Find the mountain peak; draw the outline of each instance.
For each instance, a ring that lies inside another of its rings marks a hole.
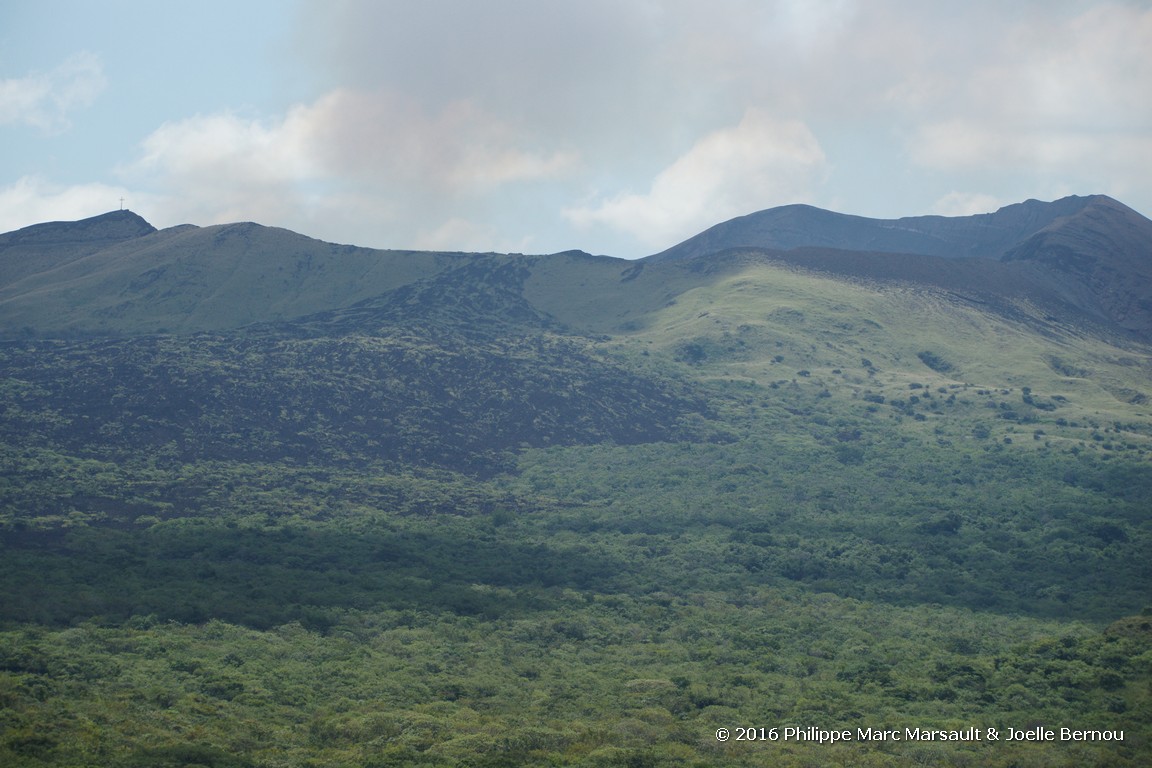
[[[950,217],[935,215],[883,220],[838,213],[799,203],[773,208],[723,222],[666,251],[624,268],[613,260],[576,251],[533,257],[508,256],[516,269],[559,274],[609,260],[620,285],[630,284],[661,262],[690,262],[685,271],[675,266],[665,272],[702,272],[725,263],[724,250],[736,258],[767,259],[856,279],[903,280],[1053,305],[1074,315],[1147,340],[1152,338],[1152,221],[1105,195],[1091,195],[1050,201],[1028,200],[978,215]],[[38,330],[103,328],[125,332],[140,329],[200,330],[295,318],[345,308],[427,279],[461,263],[462,254],[380,252],[321,242],[287,230],[248,222],[157,230],[132,211],[118,210],[79,221],[40,224],[0,236],[0,325]],[[421,296],[447,296],[458,282],[423,285]],[[543,283],[533,277],[534,291]]]
[[[126,240],[157,232],[156,228],[139,215],[129,210],[118,210],[75,221],[58,221],[32,225],[0,236],[0,245],[27,245],[96,242],[104,244]]]
[[[137,214],[129,210],[117,210],[77,221],[57,221],[33,225],[0,235],[0,286],[5,286],[29,276],[81,258],[116,244],[155,233],[157,229]]]
[[[1020,268],[1039,270],[1047,284],[1087,316],[1105,318],[1123,331],[1152,339],[1152,220],[1104,194],[1069,196],[1049,202],[1031,199],[987,213],[964,216],[918,216],[895,219],[877,219],[841,214],[805,205],[790,205],[769,209],[724,222],[647,259],[654,262],[702,259],[733,249],[773,251],[779,259],[876,276],[890,274],[895,263],[911,271],[910,258],[929,258],[964,261],[947,267],[941,262],[932,268],[939,273],[954,269],[988,271],[973,262],[1017,262]]]
[[[973,257],[999,259],[1007,252],[1054,222],[1090,208],[1107,208],[1139,215],[1106,195],[1067,196],[1049,203],[1033,199],[1005,206],[992,213],[952,217],[929,215],[887,219],[877,219],[839,213],[801,204],[786,205],[749,214],[718,224],[679,244],[647,258],[658,261],[692,258],[728,249],[741,247],[784,250],[806,247],[928,255],[950,258]]]

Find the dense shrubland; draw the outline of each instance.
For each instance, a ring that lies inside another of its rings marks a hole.
[[[541,332],[462,335],[435,324],[368,336],[284,332],[7,344],[0,454],[0,764],[17,766],[754,765],[1143,765],[1152,735],[1152,631],[1149,624],[1152,477],[1146,424],[1078,412],[1038,383],[1024,390],[935,380],[945,353],[922,359],[923,381],[886,377],[875,354],[845,369],[822,366],[772,342],[770,357],[738,346],[661,347]],[[787,726],[858,729],[1070,728],[1125,731],[1120,743],[717,743],[716,728]],[[757,356],[775,379],[727,374],[731,359]]]

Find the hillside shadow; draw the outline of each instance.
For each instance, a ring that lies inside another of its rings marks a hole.
[[[314,630],[327,630],[336,619],[333,611],[394,609],[452,613],[490,618],[544,607],[549,589],[612,590],[616,576],[628,570],[624,562],[547,546],[468,537],[452,532],[354,534],[332,530],[282,528],[266,530],[239,529],[220,525],[197,525],[182,529],[148,530],[87,529],[67,534],[30,532],[6,533],[0,547],[0,618],[5,622],[30,622],[59,627],[90,619],[116,624],[136,615],[193,624],[218,619],[259,629],[297,621]]]

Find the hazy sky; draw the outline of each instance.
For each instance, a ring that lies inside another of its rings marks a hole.
[[[625,257],[655,253],[721,220],[796,201],[873,217],[984,212],[1029,198],[1053,199],[1069,194],[1107,193],[1147,215],[1152,209],[1152,2],[851,0],[560,1],[536,0],[237,0],[176,3],[135,0],[14,0],[0,4],[0,232],[43,221],[76,219],[127,206],[160,227],[251,220],[328,240],[377,247],[546,253],[573,248]]]

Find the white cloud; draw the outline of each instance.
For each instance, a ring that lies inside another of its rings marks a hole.
[[[209,186],[224,191],[239,182],[246,187],[303,183],[316,180],[353,180],[361,186],[388,186],[418,182],[452,194],[487,189],[508,183],[563,175],[576,165],[577,157],[570,151],[543,152],[517,146],[520,137],[467,102],[454,103],[433,115],[392,96],[339,89],[308,105],[295,106],[280,120],[259,120],[228,113],[196,117],[164,125],[143,140],[143,156],[125,171],[164,176],[195,188]]]
[[[659,245],[719,219],[775,203],[836,201],[855,213],[902,215],[923,212],[948,189],[980,189],[1010,200],[1070,186],[1081,192],[1149,188],[1137,169],[1147,166],[1151,101],[1143,94],[1152,78],[1152,42],[1146,29],[1152,14],[1145,3],[974,0],[962,5],[886,0],[730,0],[712,6],[686,0],[592,0],[579,4],[541,4],[523,0],[501,0],[480,6],[466,0],[445,0],[413,6],[400,0],[344,0],[333,9],[316,7],[301,45],[322,74],[367,93],[387,92],[390,105],[374,118],[333,125],[348,140],[325,142],[325,146],[354,148],[335,162],[348,173],[395,173],[395,162],[373,155],[389,148],[414,159],[433,151],[409,192],[443,214],[427,231],[455,216],[477,221],[478,211],[449,210],[442,196],[469,187],[470,168],[481,169],[480,178],[498,177],[500,167],[568,184],[552,196],[568,224],[582,226],[580,245],[615,252]],[[766,114],[798,120],[828,154],[828,161],[767,158],[746,147],[750,160],[697,199],[684,190],[703,184],[683,180],[725,163],[717,149],[702,145],[677,160],[701,135],[724,136],[744,114]],[[423,126],[396,136],[380,128],[397,109]],[[473,137],[490,167],[456,143],[460,134]],[[492,145],[513,147],[521,154],[498,161]],[[536,230],[552,219],[538,215],[522,225]],[[390,139],[374,147],[364,125]],[[492,141],[502,131],[516,141]]]
[[[241,176],[254,182],[272,182],[311,177],[316,173],[309,158],[307,118],[299,108],[290,111],[284,119],[266,122],[226,113],[194,117],[162,125],[142,142],[143,156],[135,163],[138,170],[163,173],[202,183],[214,178]]]
[[[162,125],[142,142],[140,159],[120,167],[121,176],[135,185],[157,191],[160,219],[207,224],[250,219],[342,239],[372,230],[371,243],[408,248],[415,243],[448,248],[480,246],[484,228],[462,227],[468,206],[484,206],[492,195],[511,185],[562,178],[580,165],[573,151],[540,149],[508,125],[466,101],[454,102],[434,111],[391,93],[336,89],[310,104],[294,106],[279,118],[262,119],[230,113],[200,115]],[[353,211],[362,221],[348,221]],[[451,235],[463,237],[453,244]]]
[[[1006,204],[1002,201],[991,195],[976,193],[967,193],[954,191],[937,200],[931,209],[934,214],[946,216],[967,216],[976,214],[993,212]]]
[[[229,113],[202,115],[162,125],[142,141],[140,159],[119,169],[121,177],[140,187],[156,190],[160,198],[158,216],[163,221],[190,221],[206,224],[255,219],[269,224],[295,221],[302,202],[297,188],[320,176],[313,160],[306,118],[298,107],[279,120],[265,121]]]
[[[649,246],[667,246],[717,222],[758,209],[809,199],[828,171],[827,163],[818,141],[802,122],[774,119],[762,110],[750,109],[736,126],[715,131],[705,136],[654,179],[647,194],[621,194],[593,206],[566,209],[565,216],[578,226],[604,225],[629,233]]]
[[[1094,7],[1076,16],[1030,17],[1007,29],[994,50],[962,76],[929,79],[908,90],[918,94],[915,106],[916,123],[909,142],[912,158],[924,167],[946,171],[981,170],[1062,174],[1081,173],[1095,167],[1108,173],[1142,174],[1152,156],[1152,101],[1146,95],[1152,79],[1152,9],[1133,5],[1108,4]]]
[[[920,162],[930,167],[945,170],[962,170],[974,168],[1067,168],[1100,159],[1111,151],[1098,137],[1089,133],[1037,128],[1012,131],[975,119],[958,119],[923,125],[910,145],[914,156]],[[1112,141],[1123,141],[1123,137],[1113,137]]]
[[[1142,0],[975,0],[961,5],[894,0],[722,0],[718,5],[686,0],[588,0],[584,2],[340,0],[302,5],[300,29],[280,74],[309,89],[305,100],[259,116],[198,102],[164,125],[146,124],[139,156],[121,164],[118,181],[155,202],[156,223],[255,220],[341,241],[384,246],[494,249],[529,242],[542,249],[579,248],[635,256],[722,220],[768,206],[802,201],[864,215],[900,216],[926,212],[969,212],[987,201],[1104,192],[1146,211],[1152,204],[1146,169],[1152,166],[1152,7]],[[98,58],[80,58],[49,73],[4,82],[0,90],[0,121],[59,131],[102,84]]]
[[[137,196],[135,200],[128,190],[122,187],[96,183],[67,186],[54,185],[39,177],[26,176],[0,189],[0,232],[12,231],[38,222],[81,219],[118,209],[122,198],[127,198],[126,207],[142,206],[147,207],[148,203]]]
[[[92,53],[82,52],[70,57],[50,71],[30,74],[22,78],[0,80],[0,125],[24,123],[50,133],[60,132],[69,128],[68,113],[91,104],[107,85],[100,58]]]
[[[533,146],[534,140],[466,98],[431,107],[424,106],[414,99],[386,90],[363,91],[342,88],[331,92],[301,112],[316,160],[325,173],[347,175],[363,181],[403,178],[404,182],[433,187],[445,195],[487,190],[511,182],[548,178],[565,174],[576,165],[577,156],[569,150],[546,150]]]
[[[517,240],[510,240],[494,226],[454,216],[433,231],[419,235],[414,243],[414,248],[433,251],[500,252],[523,252],[528,250],[529,238],[523,236]]]

